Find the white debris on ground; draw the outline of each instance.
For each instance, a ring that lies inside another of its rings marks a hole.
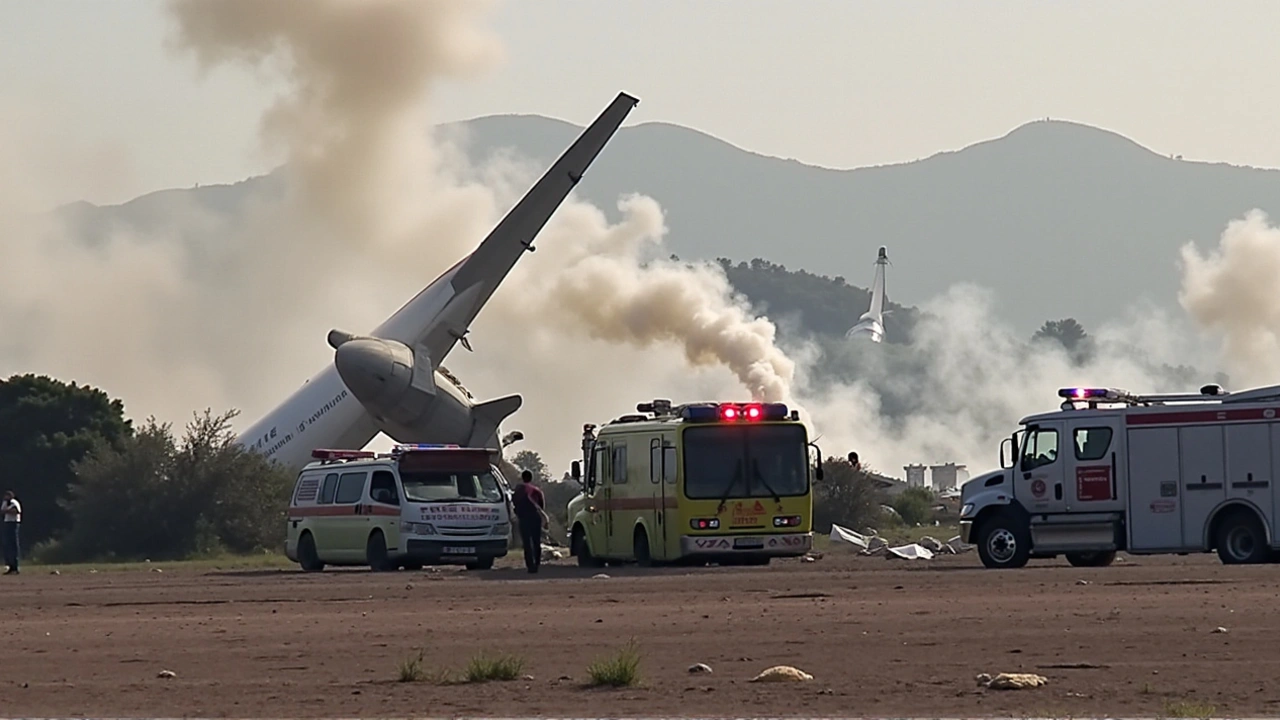
[[[550,562],[550,561],[563,559],[568,556],[567,551],[558,547],[550,547],[544,546],[542,549],[542,562]]]
[[[1001,673],[993,678],[985,673],[981,673],[976,678],[978,684],[989,689],[998,690],[1011,690],[1030,689],[1048,684],[1046,677],[1035,674],[1021,673]]]
[[[177,674],[172,671],[168,670],[161,670],[156,677],[166,679],[175,678]]]
[[[934,558],[934,553],[916,542],[911,544],[889,548],[885,555],[886,559],[924,559],[926,560]]]
[[[924,536],[916,543],[910,543],[899,546],[893,546],[878,534],[875,529],[868,528],[865,533],[860,533],[833,523],[829,536],[833,550],[842,549],[857,552],[862,555],[882,555],[887,558],[916,559],[931,559],[938,554],[959,554],[973,550],[975,546],[962,542],[959,535],[953,537],[944,543],[931,536]]]
[[[791,666],[774,666],[766,669],[748,682],[797,682],[813,680],[813,676],[803,671]]]
[[[688,668],[688,672],[692,674],[701,673],[712,673],[711,667],[703,663],[696,663]]]

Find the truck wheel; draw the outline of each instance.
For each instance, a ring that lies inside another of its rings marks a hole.
[[[305,532],[299,540],[298,553],[299,562],[301,569],[305,572],[318,572],[323,570],[325,566],[318,558],[318,554],[316,550],[314,538],[310,532]]]
[[[1267,545],[1263,528],[1253,512],[1246,510],[1237,510],[1222,520],[1218,530],[1215,545],[1222,564],[1254,564],[1264,562],[1270,553],[1270,549]]]
[[[1111,565],[1114,561],[1117,554],[1116,551],[1097,551],[1093,552],[1067,553],[1066,558],[1071,565],[1077,567],[1106,567]]]
[[[982,524],[977,544],[980,558],[985,567],[992,569],[1009,569],[1025,567],[1030,555],[1030,536],[1025,524],[1010,513],[1000,513]]]
[[[374,572],[384,572],[394,570],[388,557],[385,538],[381,531],[375,530],[369,537],[366,548],[366,554],[367,562]]]

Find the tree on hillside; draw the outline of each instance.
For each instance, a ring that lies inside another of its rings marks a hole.
[[[1074,317],[1058,320],[1046,321],[1033,337],[1031,342],[1055,342],[1062,346],[1074,362],[1081,363],[1087,360],[1092,352],[1092,339]]]
[[[547,483],[550,479],[548,470],[544,462],[536,451],[528,450],[521,450],[513,456],[511,463],[520,470],[527,470],[532,473],[536,482],[541,483]]]
[[[132,434],[131,423],[124,418],[123,404],[97,388],[62,382],[43,375],[14,375],[0,382],[0,484],[5,489],[13,489],[24,505],[23,534],[24,545],[31,547],[69,529],[69,517],[59,502],[68,496],[68,489],[74,478],[72,464],[82,459],[100,442],[116,448]]]
[[[239,553],[278,548],[285,537],[285,512],[295,475],[260,454],[240,446],[229,427],[235,411],[216,416],[207,411],[189,424],[181,441],[175,439],[170,426],[150,418],[138,432],[117,447],[101,441],[74,469],[76,480],[64,505],[72,520],[71,531],[57,543],[49,559],[65,561],[104,559],[175,559],[227,551]]]

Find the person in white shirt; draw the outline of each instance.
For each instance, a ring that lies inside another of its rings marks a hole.
[[[3,496],[3,501],[0,501],[0,512],[3,516],[3,537],[4,557],[7,568],[6,575],[19,574],[19,557],[20,553],[19,534],[21,519],[21,505],[12,490],[7,490]]]

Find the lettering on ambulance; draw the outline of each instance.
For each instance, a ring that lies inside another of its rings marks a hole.
[[[494,522],[501,516],[498,507],[482,507],[466,505],[449,505],[447,506],[430,506],[420,508],[420,516],[423,521],[444,522]]]

